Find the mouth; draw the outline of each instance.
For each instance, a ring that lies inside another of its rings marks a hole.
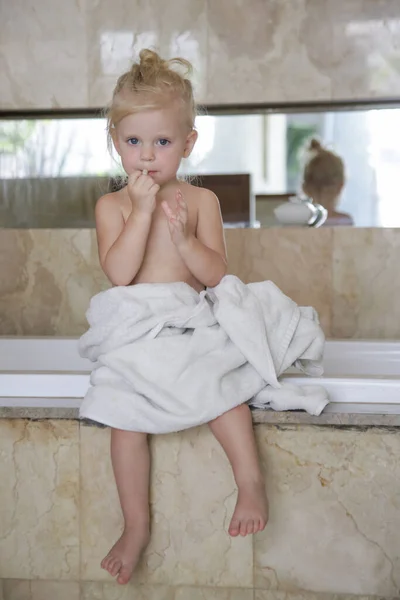
[[[158,171],[150,170],[146,170],[146,169],[142,171],[142,173],[148,175],[152,176],[156,174],[157,172]]]

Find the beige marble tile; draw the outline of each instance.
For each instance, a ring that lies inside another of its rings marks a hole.
[[[80,600],[80,591],[78,582],[55,581],[16,580],[4,580],[4,600]]]
[[[209,3],[208,16],[209,37],[208,50],[209,61],[207,102],[271,102],[381,97],[397,97],[400,89],[400,73],[398,67],[400,51],[397,41],[400,32],[398,0],[382,0],[378,2],[365,2],[361,0],[340,0],[334,3],[329,0],[297,0],[293,2],[263,2],[259,0],[221,0]]]
[[[82,591],[81,600],[130,600],[134,598],[136,600],[253,600],[253,590],[235,589],[220,589],[207,587],[203,588],[195,587],[172,587],[164,586],[132,585],[122,588],[113,584],[85,582],[82,585]]]
[[[138,52],[143,48],[154,48],[164,57],[182,56],[191,61],[195,69],[193,82],[196,88],[196,95],[200,100],[204,100],[205,88],[205,72],[207,64],[206,47],[207,24],[206,19],[206,0],[192,0],[188,3],[184,0],[176,0],[172,3],[165,3],[153,0],[144,3],[139,0],[128,2],[124,0],[116,0],[112,6],[105,0],[88,0],[87,17],[87,31],[89,55],[89,101],[92,106],[106,105],[110,100],[117,78],[130,67],[132,60],[137,60]]]
[[[246,270],[247,264],[247,255],[245,251],[246,230],[242,229],[227,229],[225,232],[226,243],[228,259],[228,272],[238,277],[244,281],[247,276]]]
[[[266,530],[255,538],[255,588],[298,593],[305,591],[338,594],[397,596],[400,592],[400,540],[398,534],[400,519],[398,484],[400,469],[397,457],[400,450],[400,437],[397,433],[368,431],[360,432],[313,428],[281,431],[260,426],[257,431],[271,504],[270,522]]]
[[[85,315],[91,297],[96,293],[110,286],[98,263],[96,238],[94,230],[0,230],[0,335],[79,335],[84,332],[87,326]],[[244,250],[246,233],[239,229],[226,231],[230,272],[246,280],[246,257]]]
[[[2,91],[0,103],[1,108],[47,108],[86,107],[88,102],[87,84],[86,42],[84,1],[55,3],[50,0],[28,0],[24,2],[3,2],[0,26],[0,87]]]
[[[196,588],[177,588],[175,593],[174,600],[254,600],[254,593],[253,589],[236,589],[232,588],[228,589]]]
[[[307,230],[295,229],[226,230],[226,234],[230,272],[247,281],[271,279],[289,296],[300,305],[312,305],[317,309],[326,335],[337,338],[398,338],[400,334],[400,315],[395,301],[400,291],[397,260],[400,243],[400,229],[347,229],[343,228]],[[85,315],[91,296],[110,286],[98,263],[96,238],[94,230],[1,230],[0,235],[0,335],[81,335],[87,328]]]
[[[29,580],[22,580],[14,579],[12,580],[3,580],[3,592],[4,600],[32,600],[31,581]]]
[[[302,306],[313,306],[318,312],[322,326],[327,336],[331,334],[332,254],[332,229],[326,229],[304,230],[300,228],[292,228],[283,230],[279,229],[246,230],[245,235],[243,256],[240,260],[240,273],[245,275],[245,282],[251,282],[265,280],[272,280],[281,290],[298,304]]]
[[[26,292],[29,282],[29,277],[26,268],[29,254],[32,249],[32,242],[29,235],[19,235],[18,231],[10,230],[0,230],[0,335],[11,335],[17,332],[16,316],[13,313],[16,303]]]
[[[0,244],[4,250],[4,261],[0,263],[0,314],[5,315],[0,320],[0,335],[79,335],[87,329],[85,314],[91,297],[96,293],[110,286],[99,265],[97,255],[97,247],[94,230],[0,230]],[[13,283],[11,272],[17,274]],[[11,265],[6,261],[11,260]]]
[[[85,315],[91,296],[110,286],[98,263],[96,238],[94,230],[0,230],[0,243],[5,259],[0,265],[0,335],[79,335],[85,331],[87,326]],[[247,281],[271,279],[299,304],[312,305],[317,309],[326,333],[330,334],[331,286],[331,230],[315,230],[288,229],[284,231],[272,229],[268,230],[227,230],[226,234],[230,272]],[[8,258],[12,261],[12,273],[9,267]]]
[[[398,339],[400,335],[400,305],[398,301],[400,293],[400,282],[398,260],[400,253],[400,229],[354,229],[351,235],[339,228],[334,233],[333,285],[334,289],[333,309],[333,336],[337,338],[369,338]]]
[[[0,578],[5,578],[78,580],[79,558],[78,494],[79,472],[78,427],[74,421],[59,421],[34,422],[18,420],[0,420],[0,427],[0,528]]]
[[[32,249],[32,241],[30,236],[20,236],[18,231],[12,230],[6,230],[1,230],[0,239],[0,274],[1,296],[16,293],[21,293],[26,289],[28,282],[28,276],[25,267],[28,256]]]
[[[100,107],[107,103],[117,76],[128,66],[133,54],[143,47],[158,47],[165,56],[183,55],[194,63],[197,72],[195,78],[199,101],[208,103],[267,102],[395,97],[400,94],[399,54],[398,39],[400,31],[398,0],[339,0],[334,4],[329,0],[297,0],[293,2],[264,2],[260,0],[220,0],[216,2],[175,0],[169,3],[118,0],[112,6],[104,0],[82,0],[57,5],[48,0],[26,2],[4,2],[0,27],[0,84],[2,91],[1,108]]]
[[[126,586],[120,586],[114,583],[86,582],[81,582],[81,596],[80,600],[167,600],[175,600],[174,592],[174,588],[166,586],[137,585],[129,584]]]
[[[399,67],[400,49],[398,42],[400,31],[400,10],[398,0],[379,0],[375,2],[366,2],[362,0],[340,0],[333,3],[328,0],[308,0],[299,38],[306,49],[308,60],[320,74],[328,77],[331,83],[332,97],[343,99],[382,97],[397,97],[400,89],[400,72]]]
[[[253,582],[252,542],[251,538],[234,540],[229,537],[226,531],[235,502],[236,494],[232,476],[226,459],[221,449],[206,427],[177,434],[155,437],[152,441],[153,468],[152,473],[152,540],[135,578],[135,583],[229,587],[251,587]],[[98,565],[117,537],[121,529],[121,516],[109,458],[109,430],[81,426],[81,477],[82,495],[81,518],[81,576],[83,580],[106,581],[111,579]]]
[[[294,101],[307,98],[313,100],[330,98],[332,94],[330,78],[309,59],[307,44],[301,39],[303,23],[307,17],[307,1],[301,0],[294,2],[265,2],[261,0],[220,0],[208,4],[208,55],[209,59],[207,101],[213,103],[264,102],[273,102]]]

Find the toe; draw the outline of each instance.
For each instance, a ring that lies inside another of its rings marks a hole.
[[[108,555],[102,560],[101,565],[101,567],[106,570],[107,570],[108,567],[112,556]]]
[[[109,557],[106,563],[105,569],[111,574],[112,574],[112,571],[115,560],[113,556]]]
[[[120,560],[117,559],[116,558],[110,567],[109,571],[112,576],[115,577],[120,571],[122,564]]]
[[[253,533],[255,534],[259,532],[261,527],[260,521],[259,519],[255,519],[254,522],[254,526]]]
[[[127,584],[129,581],[132,574],[132,570],[127,567],[123,566],[120,570],[119,573],[117,580],[119,584]]]
[[[247,534],[253,534],[254,532],[254,521],[250,519],[247,523]]]
[[[245,520],[241,520],[240,525],[240,530],[239,528],[240,535],[244,537],[245,536],[247,535],[247,521]]]
[[[238,536],[239,534],[240,524],[238,520],[237,519],[233,519],[231,522],[229,529],[229,534],[234,537]]]

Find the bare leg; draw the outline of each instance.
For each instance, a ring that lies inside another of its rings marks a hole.
[[[101,563],[101,567],[117,578],[118,583],[127,584],[130,578],[143,550],[147,546],[149,539],[149,487],[150,457],[147,434],[116,429],[111,429],[111,458],[120,501],[124,519],[124,531],[119,539]]]
[[[263,478],[260,467],[250,410],[248,406],[244,404],[231,410],[209,423],[210,429],[223,448],[231,464],[238,489],[238,497],[235,509],[229,528],[229,532],[232,536],[252,534],[264,529],[268,519],[268,505]]]

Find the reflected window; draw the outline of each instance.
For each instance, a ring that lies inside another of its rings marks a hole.
[[[400,183],[400,142],[396,133],[400,128],[400,108],[328,112],[275,114],[258,113],[214,115],[204,114],[197,117],[198,141],[191,156],[183,161],[179,172],[180,176],[197,175],[213,182],[225,175],[226,185],[224,189],[222,178],[218,183],[219,189],[232,190],[239,180],[248,214],[242,219],[263,226],[277,225],[273,210],[282,199],[301,192],[306,146],[311,137],[318,136],[324,145],[341,156],[346,166],[346,183],[338,208],[351,216],[356,226],[400,227],[400,204],[398,200]],[[8,227],[94,227],[93,208],[97,198],[108,190],[110,179],[123,174],[117,154],[110,154],[107,147],[106,122],[104,118],[48,118],[44,119],[0,119],[0,226]],[[119,55],[134,42],[121,37]]]
[[[104,119],[45,119],[41,120],[0,121],[0,179],[25,178],[56,178],[76,176],[107,176],[121,170],[115,158],[111,156],[107,149],[106,136],[106,123]]]

